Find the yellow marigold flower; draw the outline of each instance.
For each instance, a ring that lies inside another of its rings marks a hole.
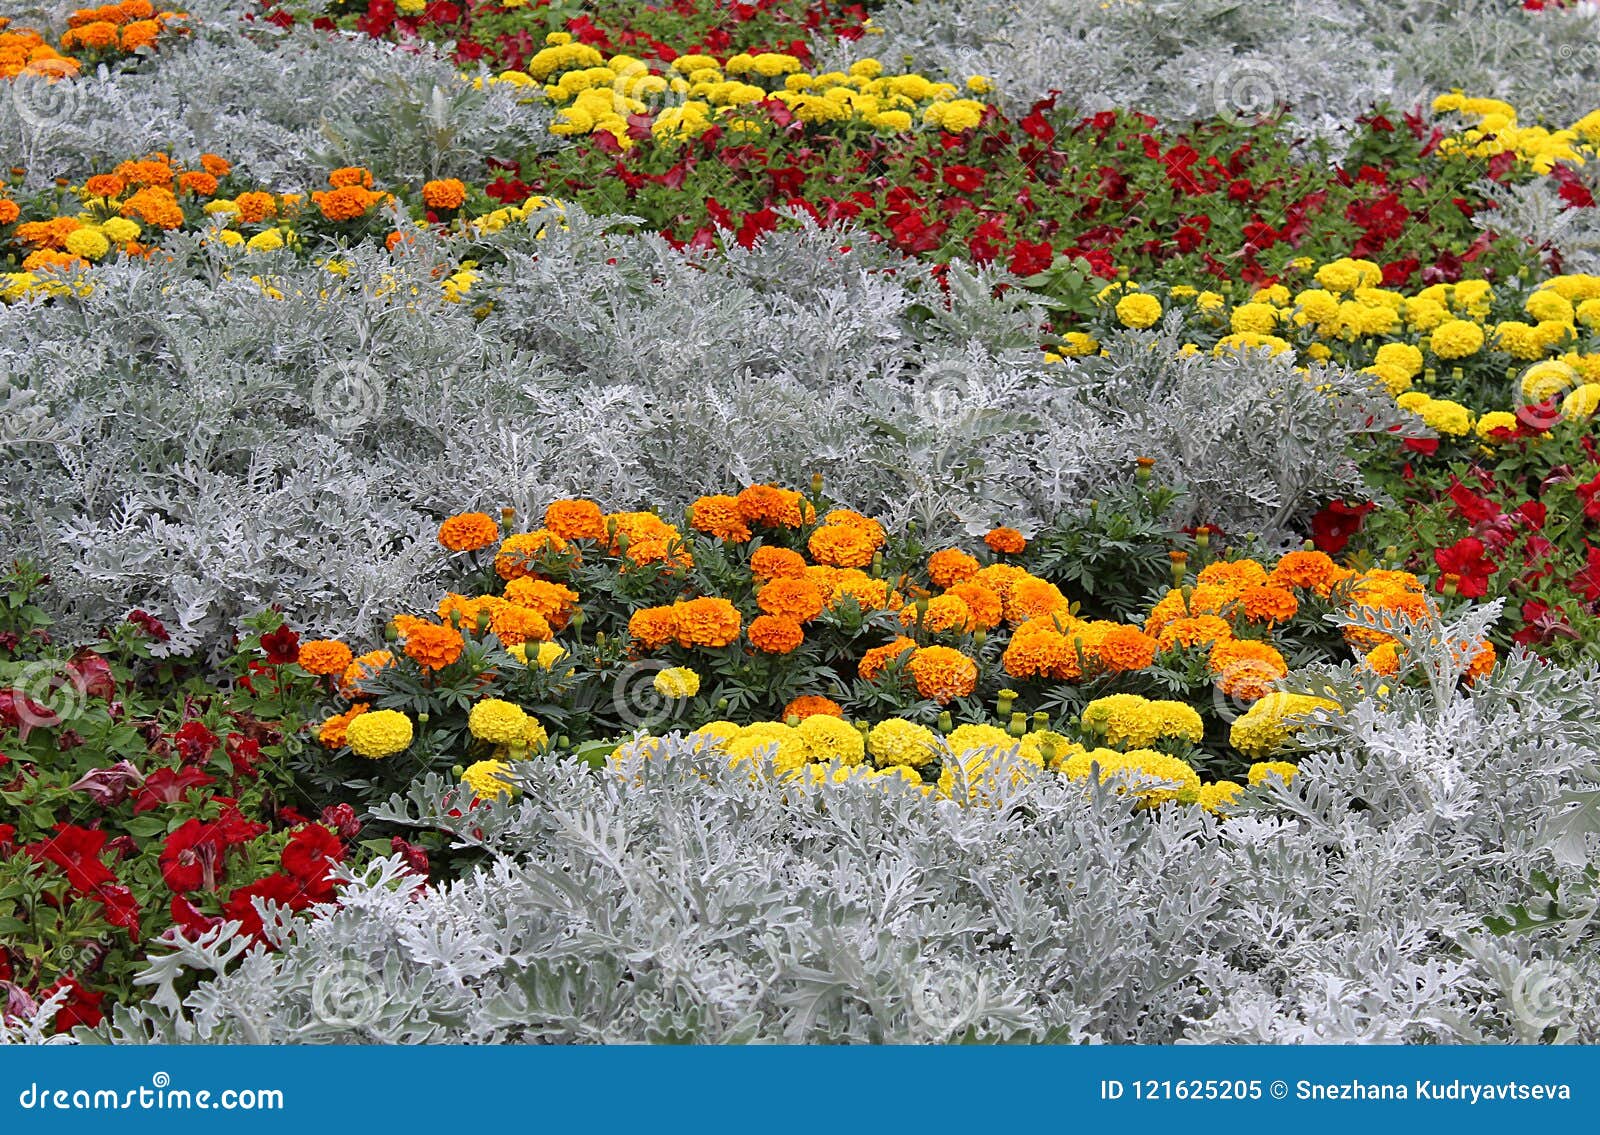
[[[414,724],[404,713],[394,710],[371,710],[356,717],[346,726],[346,741],[353,752],[362,757],[375,760],[391,756],[407,749],[414,739]]]
[[[297,661],[301,668],[318,677],[342,673],[350,666],[354,659],[351,648],[339,640],[311,640],[300,643]]]
[[[1136,782],[1135,792],[1146,804],[1155,804],[1182,799],[1186,796],[1197,800],[1200,787],[1199,775],[1187,762],[1155,750],[1141,748],[1123,752],[1101,748],[1071,755],[1059,768],[1070,781],[1087,779],[1097,765],[1101,783],[1120,776]]]
[[[919,768],[931,762],[937,751],[937,736],[926,727],[901,719],[891,717],[872,727],[866,739],[867,749],[879,767],[898,765]]]
[[[1462,320],[1450,320],[1435,328],[1429,338],[1429,346],[1433,353],[1444,359],[1466,358],[1481,350],[1485,341],[1483,329],[1476,324]]]
[[[1231,781],[1224,780],[1202,785],[1199,790],[1196,802],[1207,811],[1220,815],[1225,814],[1226,809],[1243,790],[1243,786]]]
[[[839,717],[826,713],[816,713],[803,717],[796,729],[806,748],[806,755],[809,760],[818,762],[835,761],[848,765],[858,765],[865,759],[866,741],[859,729]]]
[[[1501,430],[1506,432],[1500,436],[1515,435],[1519,426],[1519,420],[1515,414],[1507,411],[1491,411],[1481,416],[1475,428],[1476,435],[1489,441],[1499,440],[1497,435]]]
[[[1160,302],[1156,297],[1143,293],[1136,292],[1125,296],[1117,302],[1114,310],[1119,321],[1126,327],[1138,329],[1148,328],[1153,325],[1161,318],[1162,310]]]
[[[1275,774],[1287,784],[1298,774],[1298,767],[1292,763],[1281,761],[1256,762],[1248,769],[1248,781],[1251,786],[1259,785]]]
[[[464,769],[461,778],[479,800],[491,800],[500,796],[510,796],[516,791],[515,786],[504,779],[510,774],[510,764],[504,761],[491,759],[476,762]]]
[[[1430,399],[1419,410],[1420,415],[1425,423],[1440,434],[1451,436],[1463,436],[1471,431],[1473,422],[1472,414],[1466,407],[1454,401],[1437,399]]]
[[[1131,694],[1114,694],[1091,701],[1085,708],[1080,719],[1084,727],[1104,737],[1108,744],[1121,747],[1144,748],[1161,739],[1183,739],[1197,743],[1203,738],[1204,726],[1197,712],[1185,703],[1166,700],[1157,701]]]
[[[652,684],[655,691],[663,697],[676,700],[691,698],[698,694],[701,684],[700,676],[692,669],[685,667],[671,667],[657,673]]]
[[[808,745],[798,729],[780,723],[759,722],[742,728],[723,746],[733,765],[753,762],[759,755],[770,754],[775,770],[780,774],[795,771],[808,761]]]
[[[1287,744],[1298,729],[1304,725],[1303,717],[1320,710],[1339,712],[1338,704],[1328,699],[1306,695],[1276,691],[1267,694],[1255,702],[1247,712],[1233,723],[1230,733],[1230,744],[1247,756],[1264,757]]]
[[[1278,312],[1270,303],[1251,302],[1240,305],[1233,310],[1230,317],[1230,325],[1233,331],[1245,333],[1270,334],[1278,325]]]
[[[450,551],[458,552],[479,550],[494,543],[500,536],[499,526],[493,518],[482,511],[453,515],[441,524],[438,534],[438,542]]]
[[[468,715],[468,728],[474,737],[495,744],[512,744],[521,742],[529,717],[521,707],[502,699],[486,698],[474,704]]]
[[[1079,357],[1096,354],[1101,350],[1100,342],[1087,333],[1079,332],[1069,332],[1063,338],[1063,343],[1060,349],[1060,355],[1068,357]]]

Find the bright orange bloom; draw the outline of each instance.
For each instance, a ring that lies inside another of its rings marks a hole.
[[[1318,551],[1295,551],[1284,554],[1273,568],[1266,581],[1269,585],[1287,588],[1300,588],[1310,590],[1325,597],[1344,571],[1325,553]]]
[[[571,618],[579,597],[577,592],[561,584],[530,576],[526,576],[508,582],[505,591],[505,597],[509,602],[538,611],[556,631],[566,627]]]
[[[504,646],[515,646],[531,641],[548,641],[554,636],[549,622],[538,611],[509,602],[502,601],[492,608],[490,614],[490,629]]]
[[[671,607],[662,606],[637,609],[629,616],[629,635],[646,650],[655,650],[676,638],[676,611]]]
[[[373,185],[373,177],[370,171],[363,167],[341,167],[332,171],[329,176],[329,185],[335,189],[354,187],[371,189]]]
[[[1014,528],[1006,527],[997,527],[985,535],[984,542],[993,551],[1004,554],[1019,554],[1025,550],[1027,543],[1021,532]]]
[[[1225,695],[1243,700],[1255,701],[1272,691],[1272,683],[1288,674],[1288,667],[1281,653],[1266,643],[1250,640],[1220,641],[1213,646],[1208,659],[1208,666],[1219,688]]]
[[[1117,625],[1106,630],[1096,645],[1095,652],[1106,669],[1115,672],[1127,672],[1145,669],[1153,664],[1158,642],[1137,627]]]
[[[365,216],[373,206],[386,199],[387,195],[369,190],[357,185],[350,185],[327,192],[312,193],[312,199],[327,220],[335,222],[351,221]]]
[[[950,631],[968,631],[976,629],[971,612],[964,600],[952,594],[934,596],[926,602],[920,621],[921,628],[929,634],[938,634]],[[908,605],[901,610],[901,624],[908,627],[919,625],[918,613],[916,605]]]
[[[120,196],[124,192],[126,185],[122,178],[114,174],[102,174],[89,177],[84,184],[84,190],[90,197],[113,198]]]
[[[844,715],[842,707],[829,698],[817,695],[802,695],[790,701],[783,710],[780,719],[786,721],[792,717],[803,719],[812,716],[824,715],[843,719]]]
[[[948,589],[947,594],[960,598],[967,606],[973,626],[977,629],[990,630],[998,626],[1003,619],[1004,607],[999,596],[989,588],[975,581],[959,582]]]
[[[772,527],[797,528],[812,521],[816,510],[797,492],[770,485],[756,485],[739,492],[737,499],[740,512],[748,523]]]
[[[466,200],[466,186],[460,180],[451,178],[427,181],[422,188],[423,199],[428,208],[436,210],[458,210]]]
[[[727,599],[704,597],[680,602],[674,605],[676,638],[680,646],[724,647],[738,639],[742,624],[742,615]]]
[[[1204,615],[1192,617],[1180,617],[1163,624],[1157,633],[1158,649],[1165,651],[1178,647],[1189,648],[1229,641],[1234,637],[1232,628],[1227,621],[1213,615]],[[1150,633],[1148,625],[1145,633]]]
[[[956,698],[970,695],[976,687],[978,668],[975,661],[959,651],[949,647],[931,646],[915,650],[906,666],[914,680],[919,694],[943,705]]]
[[[602,541],[606,539],[605,517],[597,503],[585,499],[556,500],[548,505],[544,514],[544,525],[552,533],[565,540],[587,540]]]
[[[502,579],[511,580],[530,574],[532,564],[549,552],[564,552],[568,546],[565,540],[546,529],[537,529],[532,532],[512,535],[502,542],[495,556],[495,569]]]
[[[20,216],[20,209],[15,202],[5,197],[0,197],[0,226],[15,222]]]
[[[1221,586],[1237,592],[1249,587],[1264,584],[1267,577],[1266,569],[1255,560],[1245,559],[1236,561],[1220,561],[1209,565],[1200,571],[1197,577],[1197,583],[1202,585],[1209,584]]]
[[[480,550],[496,542],[500,535],[499,525],[490,515],[480,512],[471,512],[451,516],[442,523],[438,532],[438,542],[452,552],[467,552]]]
[[[120,211],[124,217],[138,217],[146,223],[168,230],[176,229],[184,225],[184,214],[171,190],[163,187],[151,186],[138,190],[123,203]]]
[[[1021,623],[1033,618],[1060,613],[1070,613],[1070,603],[1055,584],[1025,573],[1013,583],[1004,604],[1005,618],[1014,623]]]
[[[368,703],[358,701],[345,711],[326,719],[319,728],[318,739],[319,743],[330,750],[337,750],[345,745],[348,726],[352,720],[369,709]]]
[[[869,532],[857,526],[845,524],[829,524],[816,528],[807,544],[812,555],[819,563],[840,567],[863,568],[871,564],[878,546]]]
[[[917,644],[913,638],[900,636],[884,646],[872,648],[864,653],[858,665],[858,674],[862,679],[870,681],[876,679],[893,660],[908,651],[915,649]]]
[[[301,668],[316,676],[325,676],[344,672],[354,660],[351,648],[343,642],[336,640],[311,640],[300,643],[297,661]]]
[[[410,630],[405,637],[404,649],[406,655],[428,670],[440,670],[452,664],[460,658],[465,644],[462,636],[454,627],[425,623]]]
[[[203,153],[200,157],[201,167],[208,173],[214,177],[220,179],[229,176],[232,171],[231,163],[222,157],[212,153]]]
[[[822,612],[824,603],[822,594],[812,582],[806,579],[782,578],[767,583],[756,595],[757,604],[764,613],[775,615],[786,615],[801,623],[809,622]]]
[[[361,693],[361,683],[383,669],[394,663],[394,656],[389,650],[376,650],[356,657],[346,669],[339,682],[340,693],[347,698],[352,698]]]
[[[790,549],[769,545],[761,545],[752,555],[750,563],[752,574],[757,580],[769,580],[779,578],[791,578],[804,576],[808,565],[801,554]]]
[[[1077,666],[1073,645],[1070,640],[1051,625],[1047,619],[1039,619],[1016,629],[1002,656],[1002,663],[1008,675],[1018,678],[1066,677],[1068,673],[1076,673]]]
[[[178,186],[200,197],[209,197],[214,195],[218,188],[218,182],[216,178],[209,174],[202,171],[187,171],[178,176]]]
[[[980,563],[976,558],[958,548],[949,548],[934,552],[929,558],[928,566],[929,577],[936,586],[947,589],[958,583],[964,582],[972,579],[980,569]]]
[[[744,543],[751,539],[752,533],[740,511],[737,498],[727,495],[714,495],[699,497],[691,506],[689,511],[690,523],[695,530],[727,542]]]
[[[748,636],[752,645],[762,652],[770,654],[788,654],[804,643],[804,632],[801,624],[790,616],[763,614],[752,620],[748,629]]]
[[[1292,591],[1272,586],[1251,586],[1245,588],[1240,595],[1240,605],[1247,619],[1254,623],[1271,625],[1288,621],[1298,613],[1299,604]]]
[[[276,201],[270,193],[251,191],[240,194],[234,199],[242,222],[252,224],[259,223],[276,215],[277,211]]]

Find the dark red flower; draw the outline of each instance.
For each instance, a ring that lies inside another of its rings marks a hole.
[[[140,939],[140,909],[132,891],[126,887],[108,883],[99,887],[93,896],[102,906],[105,919],[110,924],[127,930],[132,940],[136,942]]]
[[[135,798],[134,809],[135,815],[163,805],[185,801],[188,789],[210,786],[216,779],[197,768],[182,765],[179,769],[161,768],[150,773]]]
[[[66,1033],[79,1026],[93,1027],[101,1023],[103,1016],[100,1006],[104,996],[102,992],[91,992],[83,987],[73,975],[65,975],[46,989],[40,991],[39,1000],[44,1001],[64,990],[69,991],[69,996],[57,1011],[54,1022],[55,1031],[59,1034]]]
[[[1494,519],[1500,515],[1502,510],[1497,502],[1474,493],[1458,479],[1454,479],[1449,494],[1454,504],[1454,510],[1464,519],[1474,524]]]
[[[293,910],[303,910],[312,903],[299,880],[287,874],[276,873],[234,890],[223,906],[224,917],[241,923],[242,932],[252,936],[259,940],[264,940],[264,925],[254,900],[270,901]]]
[[[1575,485],[1573,489],[1582,503],[1584,517],[1591,521],[1600,521],[1600,474],[1589,482]]]
[[[296,830],[282,852],[281,861],[283,868],[302,882],[310,893],[325,893],[328,889],[328,874],[334,864],[342,860],[344,852],[343,845],[335,834],[318,824],[308,824]]]
[[[109,767],[93,770],[68,786],[68,790],[85,792],[100,807],[112,807],[126,799],[131,791],[144,783],[144,777],[130,762],[123,760]]]
[[[321,813],[321,823],[336,832],[342,839],[349,840],[356,838],[361,829],[361,823],[353,807],[346,802],[325,807]]]
[[[200,765],[208,761],[219,743],[219,738],[201,722],[197,720],[192,720],[185,723],[174,735],[174,741],[181,761],[186,764]]]
[[[298,657],[299,635],[285,624],[274,631],[261,635],[261,645],[266,654],[268,663],[274,665],[283,665],[294,663]]]
[[[204,914],[185,898],[180,895],[174,895],[170,905],[170,912],[174,923],[191,939],[198,938],[221,924],[222,919]]]
[[[1462,538],[1449,548],[1434,549],[1434,557],[1436,564],[1442,573],[1459,577],[1455,593],[1465,598],[1481,598],[1486,594],[1489,577],[1499,566],[1486,558],[1484,542],[1474,537],[1469,536]],[[1445,581],[1441,579],[1435,583],[1438,590],[1445,591]]]
[[[99,858],[107,837],[105,832],[66,824],[57,824],[54,837],[27,845],[27,853],[38,862],[55,864],[65,872],[70,885],[75,892],[86,895],[104,883],[115,881],[115,876]]]
[[[1025,277],[1044,271],[1050,267],[1054,260],[1054,250],[1049,242],[1034,243],[1019,239],[1014,246],[1008,269],[1014,276]]]
[[[223,851],[224,844],[217,826],[192,818],[168,835],[159,859],[162,875],[168,886],[176,893],[185,893],[199,889],[212,891],[224,877]]]
[[[411,844],[396,835],[391,841],[391,852],[400,855],[410,870],[419,875],[426,877],[430,869],[429,857],[425,849],[417,845]]]
[[[983,169],[966,165],[949,165],[942,171],[942,179],[944,183],[961,192],[973,193],[983,189],[987,175]]]
[[[166,642],[170,640],[170,636],[163,623],[143,610],[135,610],[126,615],[126,621],[140,628],[148,637],[158,642]]]
[[[1313,541],[1318,549],[1330,555],[1336,555],[1343,551],[1349,541],[1360,528],[1366,515],[1377,507],[1370,502],[1351,505],[1341,501],[1333,501],[1313,516],[1311,521]]]

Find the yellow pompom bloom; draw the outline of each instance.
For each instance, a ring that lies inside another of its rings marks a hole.
[[[1003,753],[1017,746],[1018,741],[1004,730],[992,725],[982,724],[965,724],[956,728],[946,736],[945,742],[953,753],[958,754],[992,748]]]
[[[865,759],[866,741],[859,729],[840,718],[823,713],[806,716],[795,729],[805,745],[807,759],[816,762],[836,761],[848,765],[858,765]]]
[[[1207,811],[1217,814],[1224,814],[1227,806],[1243,791],[1243,787],[1235,782],[1225,780],[1202,785],[1199,790],[1196,802]]]
[[[1151,700],[1134,694],[1114,694],[1091,701],[1080,716],[1083,726],[1101,735],[1112,746],[1145,748],[1159,739],[1180,739],[1198,742],[1204,735],[1204,724],[1196,710],[1181,701]]]
[[[501,699],[487,698],[474,704],[468,715],[468,728],[474,737],[491,743],[508,745],[522,742],[529,717],[521,707]]]
[[[1440,358],[1453,359],[1469,357],[1482,349],[1485,339],[1483,329],[1476,324],[1462,320],[1449,320],[1434,329],[1429,338],[1430,349]]]
[[[1302,719],[1319,710],[1340,712],[1339,704],[1327,698],[1277,691],[1268,694],[1253,704],[1247,712],[1233,723],[1230,733],[1230,743],[1241,752],[1254,757],[1264,757],[1286,744],[1305,723]]]
[[[98,261],[110,251],[111,243],[101,231],[90,227],[84,227],[75,230],[66,237],[64,247],[67,252],[91,261]]]
[[[685,667],[671,667],[658,672],[653,681],[653,689],[662,696],[673,700],[690,698],[698,694],[701,684],[699,675],[692,669]]]
[[[1585,420],[1592,418],[1600,407],[1600,383],[1585,383],[1566,396],[1562,403],[1561,410],[1562,416],[1570,421]]]
[[[928,728],[902,719],[892,718],[879,723],[871,729],[866,739],[867,748],[878,766],[903,765],[918,769],[931,762],[936,752],[937,736]]]
[[[728,743],[739,734],[741,727],[732,721],[719,720],[702,725],[687,735],[687,739],[695,749],[724,749]]]
[[[510,771],[510,765],[506,762],[498,760],[482,760],[469,766],[462,772],[462,782],[472,789],[476,797],[481,800],[489,800],[499,796],[510,796],[516,791],[515,786],[507,782],[504,778]]]
[[[1162,308],[1160,302],[1156,297],[1142,293],[1132,293],[1119,300],[1115,308],[1116,317],[1126,327],[1138,329],[1148,328],[1156,323],[1162,315]]]
[[[1248,771],[1248,781],[1251,786],[1256,786],[1267,780],[1270,776],[1277,775],[1287,784],[1298,774],[1298,767],[1292,763],[1282,761],[1254,762]]]
[[[1578,385],[1577,371],[1563,361],[1547,360],[1529,367],[1520,380],[1520,392],[1525,402],[1532,404],[1543,402],[1564,395]]]
[[[1418,411],[1424,422],[1438,433],[1450,436],[1463,436],[1472,430],[1473,416],[1465,406],[1451,400],[1429,399]]]
[[[394,710],[374,710],[363,713],[349,722],[346,731],[346,742],[355,754],[370,759],[382,759],[408,749],[414,738],[413,722],[404,713]]]
[[[115,217],[107,220],[101,224],[101,231],[109,238],[116,243],[123,244],[136,240],[141,234],[141,228],[137,222],[127,218]]]
[[[1230,325],[1233,331],[1261,334],[1270,334],[1277,327],[1278,311],[1268,303],[1250,302],[1236,307],[1230,315]]]
[[[1402,372],[1407,379],[1412,379],[1422,372],[1424,365],[1424,359],[1421,350],[1413,345],[1400,343],[1389,343],[1379,347],[1375,357],[1375,365],[1393,367]]]
[[[808,751],[806,742],[797,729],[781,723],[759,722],[739,729],[739,733],[723,745],[733,765],[755,761],[758,754],[770,754],[775,769],[779,774],[792,772],[807,762]]]
[[[1483,414],[1479,419],[1475,431],[1479,437],[1488,440],[1495,440],[1493,434],[1499,430],[1516,431],[1519,423],[1515,414],[1505,411],[1494,411]]]
[[[1120,775],[1140,783],[1134,790],[1144,803],[1155,804],[1187,798],[1196,800],[1201,786],[1198,773],[1187,762],[1158,751],[1144,748],[1121,752],[1101,748],[1074,755],[1062,764],[1061,771],[1070,780],[1086,780],[1095,766],[1099,768],[1099,780],[1104,782]]]
[[[1082,332],[1069,332],[1063,338],[1064,340],[1059,352],[1063,356],[1075,357],[1091,355],[1099,352],[1101,345],[1093,336]]]

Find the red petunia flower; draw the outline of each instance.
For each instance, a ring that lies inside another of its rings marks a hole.
[[[268,663],[272,665],[285,665],[296,662],[298,658],[299,634],[285,624],[274,631],[261,636],[261,645],[266,654]]]
[[[1360,529],[1366,515],[1377,507],[1371,503],[1351,505],[1341,501],[1332,501],[1311,518],[1312,535],[1316,548],[1330,555],[1336,555],[1343,551],[1356,532]]]
[[[301,881],[310,894],[325,895],[331,890],[327,877],[334,864],[342,860],[344,853],[343,845],[335,834],[319,824],[308,824],[296,830],[282,852],[281,861],[284,870]]]
[[[224,877],[223,851],[224,845],[219,828],[192,818],[169,834],[159,858],[161,872],[169,888],[180,894],[200,889],[212,892]]]
[[[134,808],[135,815],[167,804],[183,802],[189,789],[210,786],[216,779],[195,767],[183,766],[178,769],[162,768],[149,773],[135,798]]]
[[[51,838],[28,845],[26,849],[28,854],[38,862],[55,864],[64,871],[73,890],[80,894],[88,894],[104,883],[116,881],[114,875],[101,860],[100,856],[107,837],[103,831],[86,829],[75,825],[58,824]]]
[[[1459,540],[1449,548],[1435,549],[1434,556],[1436,564],[1442,573],[1459,577],[1456,590],[1458,595],[1467,598],[1481,598],[1486,594],[1489,577],[1499,566],[1486,558],[1484,542],[1468,535]],[[1441,578],[1435,585],[1441,592],[1445,591],[1445,581]]]

